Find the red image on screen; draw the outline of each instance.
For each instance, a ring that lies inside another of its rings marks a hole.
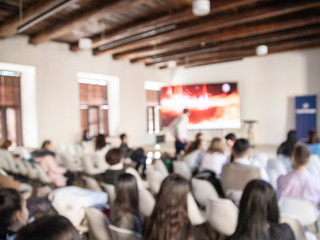
[[[240,128],[240,97],[237,88],[237,83],[222,83],[220,84],[209,84],[187,85],[180,85],[163,87],[161,90],[161,96],[160,100],[161,106],[161,117],[163,126],[168,126],[174,119],[182,114],[184,108],[188,108],[190,113],[188,129],[211,129],[234,128]]]

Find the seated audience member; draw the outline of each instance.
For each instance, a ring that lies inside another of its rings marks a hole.
[[[145,176],[146,164],[146,156],[143,149],[141,148],[133,149],[129,147],[128,146],[128,136],[124,133],[120,135],[121,143],[120,148],[124,157],[126,158],[130,158],[137,163],[136,166],[136,170],[138,171],[141,164],[143,165],[143,169],[142,176]]]
[[[9,140],[6,140],[1,144],[0,149],[8,150],[9,148],[12,144],[13,143]]]
[[[100,134],[96,137],[95,142],[95,153],[97,157],[95,160],[94,164],[98,167],[104,171],[109,167],[105,160],[105,156],[109,149],[109,147],[106,142],[105,137],[103,134]]]
[[[142,223],[141,218],[139,212],[139,199],[137,182],[136,178],[132,175],[127,173],[122,173],[116,178],[115,185],[115,192],[116,196],[115,200],[111,206],[111,221],[113,225],[140,233],[142,233]]]
[[[297,137],[297,132],[294,130],[290,130],[287,135],[287,140],[281,144],[277,150],[277,155],[282,155],[289,158],[292,156],[293,151],[296,144],[299,140],[298,135]]]
[[[194,239],[199,240],[204,238],[192,226],[188,217],[187,195],[190,191],[189,182],[184,178],[177,174],[171,174],[165,178],[161,185],[159,193],[157,196],[155,206],[151,216],[147,221],[144,233],[144,239],[151,240],[177,240]]]
[[[196,140],[189,145],[185,152],[184,157],[183,155],[183,160],[186,161],[192,170],[197,170],[200,165],[205,152],[204,149],[204,141],[202,140]]]
[[[109,150],[105,157],[106,162],[110,165],[109,169],[107,169],[104,173],[100,174],[100,177],[103,182],[107,184],[111,184],[113,185],[116,178],[119,174],[127,172],[126,171],[126,169],[123,164],[122,159],[122,150],[121,152],[120,148],[114,148]]]
[[[314,130],[312,130],[308,132],[308,146],[310,149],[312,153],[313,154],[318,155],[320,158],[320,141],[319,136],[318,136],[316,131]]]
[[[93,140],[93,138],[89,135],[89,131],[87,129],[83,131],[82,141],[87,142],[89,142]]]
[[[47,140],[43,142],[42,147],[39,151],[36,151],[32,153],[34,161],[40,164],[42,167],[47,173],[49,177],[57,187],[61,187],[66,186],[67,182],[66,176],[68,176],[70,180],[70,185],[73,179],[73,174],[71,173],[67,173],[67,169],[58,165],[56,162],[55,158],[55,154],[52,150],[52,146],[51,141]]]
[[[16,232],[25,225],[27,224],[29,215],[28,211],[26,207],[26,201],[20,194],[16,189],[2,188],[4,189],[0,189],[0,240],[10,240],[15,238]]]
[[[223,143],[220,138],[213,138],[208,149],[205,153],[203,159],[201,163],[201,170],[209,170],[213,172],[215,172],[216,175],[220,175],[222,170],[222,168],[227,162],[227,157],[224,153],[224,148]]]
[[[251,166],[251,163],[249,159],[251,154],[250,144],[249,144],[248,140],[244,139],[238,139],[233,146],[233,149],[232,149],[234,157],[235,157],[234,162],[224,165],[220,178],[225,192],[228,190],[235,190],[242,191],[246,185],[250,180],[257,179],[263,179],[269,181],[268,175],[264,169]]]
[[[203,134],[200,132],[198,132],[195,137],[195,141],[200,140],[201,141],[205,140]]]
[[[227,146],[232,150],[232,146],[233,148],[233,146],[237,139],[234,133],[230,133],[226,135],[225,138]],[[232,151],[231,152],[230,157],[230,161],[228,162],[233,162],[234,158],[233,153],[232,155]]]
[[[15,240],[40,240],[38,239],[45,240],[80,240],[81,238],[79,233],[70,221],[66,217],[59,215],[54,216],[46,216],[39,219],[31,223],[24,227],[19,231]]]
[[[277,181],[277,191],[279,197],[285,197],[298,198],[311,201],[316,204],[320,204],[320,180],[311,175],[306,169],[306,164],[308,163],[311,153],[310,149],[304,144],[300,143],[295,147],[292,158],[294,166],[294,170],[286,175],[279,177]]]
[[[294,234],[289,225],[285,223],[281,224],[279,222],[279,209],[277,203],[277,196],[271,185],[262,180],[251,180],[244,190],[240,203],[237,227],[235,233],[226,239],[231,240],[280,240],[295,240]]]

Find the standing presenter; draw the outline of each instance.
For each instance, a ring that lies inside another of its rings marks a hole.
[[[169,125],[169,129],[174,136],[176,140],[175,141],[176,159],[179,156],[181,151],[184,150],[187,144],[187,130],[189,119],[189,114],[190,114],[189,110],[185,108],[182,115],[172,121],[173,122]]]

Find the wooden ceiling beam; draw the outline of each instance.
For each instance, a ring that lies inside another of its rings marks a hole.
[[[82,27],[88,23],[88,19],[93,17],[99,14],[102,14],[107,12],[111,12],[116,13],[124,10],[130,7],[139,3],[147,1],[148,0],[138,0],[134,1],[130,0],[119,0],[117,1],[113,1],[107,4],[104,2],[98,5],[92,9],[76,16],[69,20],[53,26],[53,27],[40,32],[30,39],[30,43],[34,44],[38,44],[47,41],[57,38],[67,34],[73,30]]]
[[[240,49],[232,51],[226,51],[219,53],[195,56],[190,58],[186,61],[187,60],[181,60],[177,62],[177,66],[191,67],[205,64],[209,64],[213,61],[214,63],[218,58],[218,60],[225,59],[236,59],[256,56],[255,48],[248,48],[246,49]],[[278,53],[282,52],[295,50],[315,47],[320,45],[320,36],[314,36],[314,37],[303,39],[299,39],[292,41],[286,41],[272,44],[268,45],[268,54]],[[162,66],[161,69],[165,69]]]
[[[61,0],[57,1],[58,0],[47,0],[45,1],[36,1],[36,3],[27,9],[23,12],[23,19],[21,20],[20,21],[19,14],[16,14],[12,17],[7,20],[7,21],[0,25],[0,38],[6,38],[15,35],[17,32],[19,27],[36,18],[65,1]]]
[[[193,25],[171,30],[169,33],[167,32],[162,33],[149,37],[122,44],[114,46],[113,44],[101,46],[98,50],[104,53],[111,53],[129,51],[135,49],[146,47],[151,45],[156,46],[160,44],[178,39],[180,39],[194,35],[215,31],[229,27],[258,21],[285,15],[313,8],[320,6],[320,1],[308,1],[308,3],[299,1],[300,2],[287,2],[270,5],[259,8],[254,8],[236,14],[232,14],[224,17],[219,16],[213,16],[213,19]]]
[[[192,10],[189,6],[189,8],[183,10],[176,13],[171,14],[167,14],[161,17],[152,20],[141,22],[142,23],[133,24],[105,34],[98,34],[92,38],[92,48],[96,48],[100,46],[126,38],[127,38],[150,31],[167,26],[172,25],[178,24],[184,22],[193,20],[199,18],[199,17],[192,14]],[[231,0],[227,1],[223,0],[217,0],[212,3],[213,7],[211,9],[210,14],[216,14],[220,12],[235,8],[249,5],[258,2],[258,0]],[[77,42],[70,45],[70,50],[75,51],[79,51],[80,49]]]
[[[264,44],[268,45],[270,43],[287,40],[310,36],[315,35],[320,35],[320,25],[316,25],[308,28],[298,29],[294,29],[282,32],[271,33],[259,36],[255,36],[253,37],[234,40],[229,41],[220,43],[216,46],[210,47],[199,48],[195,50],[185,50],[179,53],[171,54],[166,54],[166,56],[160,56],[144,58],[145,60],[149,60],[146,62],[146,66],[151,66],[160,63],[178,59],[183,57],[187,57],[195,55],[203,54],[204,53],[221,51],[231,49],[236,49]]]
[[[278,20],[273,22],[267,23],[261,23],[235,27],[231,29],[227,29],[212,33],[206,34],[202,36],[195,36],[185,40],[178,40],[168,43],[162,44],[158,46],[154,46],[137,49],[121,53],[116,54],[112,57],[117,60],[139,58],[167,53],[186,49],[191,48],[195,48],[199,46],[202,41],[208,45],[211,44],[216,44],[220,42],[227,41],[261,35],[269,33],[281,31],[296,28],[303,27],[314,24],[320,24],[320,16],[316,15],[317,16],[309,16],[302,19],[300,17],[290,18],[292,19]],[[94,51],[94,55],[99,55],[102,54],[98,51]]]

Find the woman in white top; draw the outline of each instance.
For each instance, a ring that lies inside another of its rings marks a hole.
[[[214,138],[211,142],[210,146],[205,154],[201,163],[200,169],[203,170],[209,170],[216,173],[218,175],[220,175],[223,167],[227,162],[227,157],[224,153],[224,146],[222,140],[219,138]]]

